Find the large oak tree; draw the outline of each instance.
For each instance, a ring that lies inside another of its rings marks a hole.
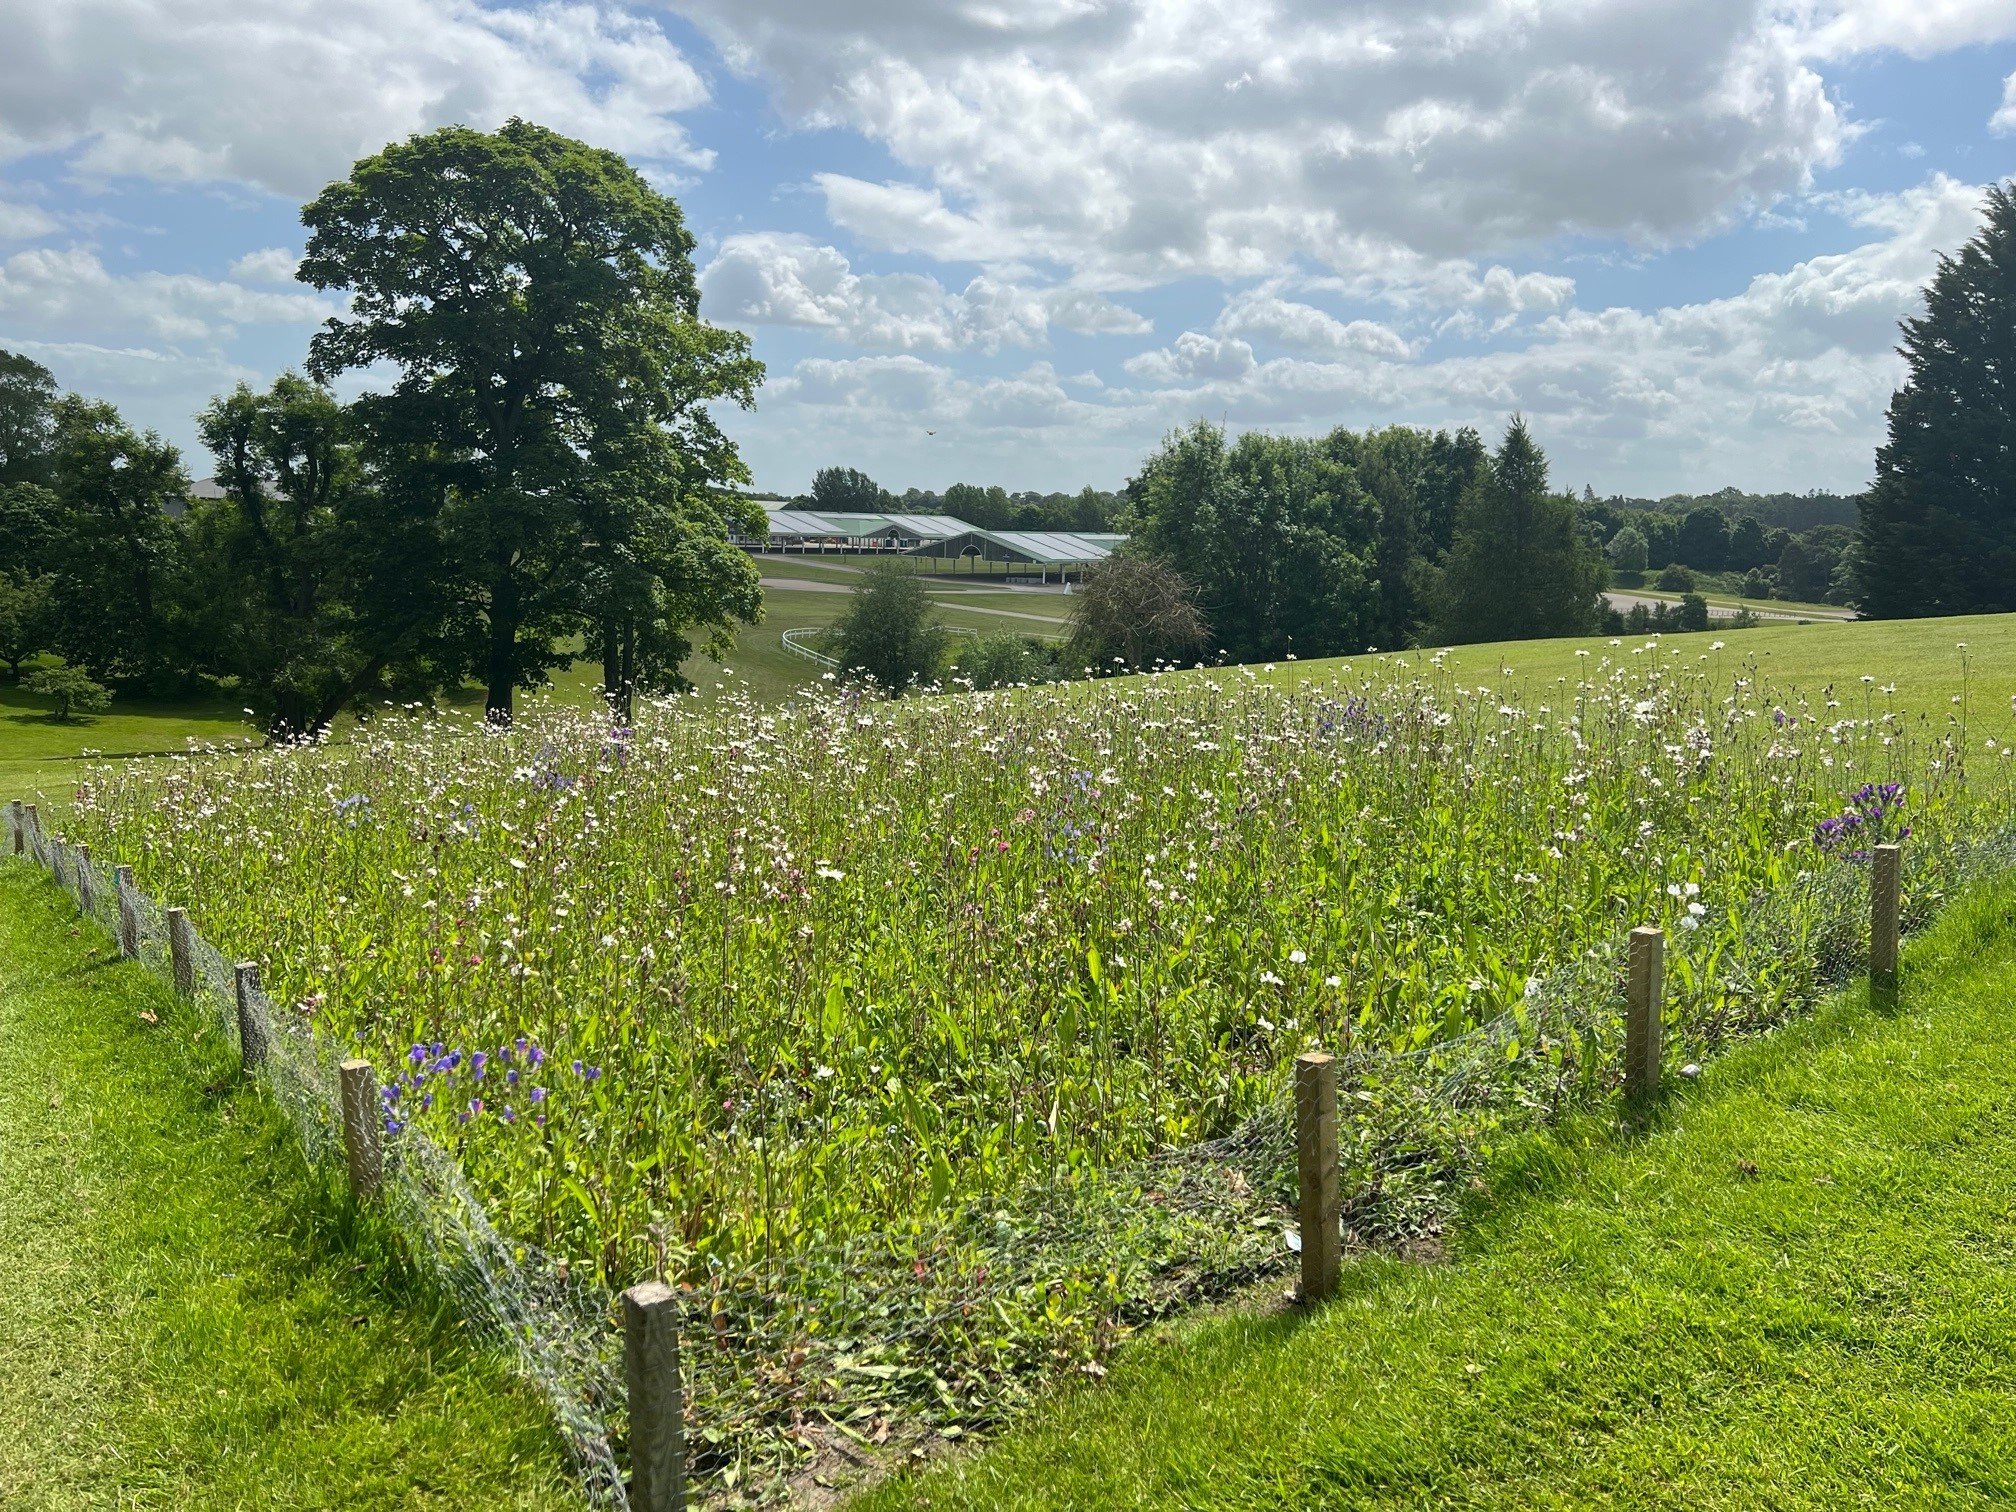
[[[750,405],[762,372],[743,335],[700,320],[690,237],[677,203],[652,189],[621,157],[515,119],[493,134],[455,126],[412,137],[364,160],[303,209],[310,237],[299,275],[315,287],[349,292],[349,308],[313,337],[308,368],[317,378],[389,364],[397,378],[355,405],[370,461],[391,495],[433,520],[443,559],[444,625],[467,632],[466,660],[484,684],[490,717],[509,720],[515,693],[567,659],[567,638],[584,633],[602,653],[612,698],[626,706],[631,686],[678,686],[677,660],[696,631],[713,646],[760,611],[755,566],[724,544],[731,515],[760,531],[761,514],[726,490],[748,473],[708,408],[716,400]]]

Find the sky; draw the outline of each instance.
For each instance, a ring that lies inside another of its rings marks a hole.
[[[754,409],[723,414],[760,489],[797,493],[822,465],[858,466],[895,491],[964,481],[1040,490],[1118,487],[1170,430],[1195,420],[1310,435],[1338,426],[1473,424],[1494,442],[1513,413],[1525,414],[1561,486],[1649,496],[1720,488],[1856,490],[1867,482],[1900,366],[1894,343],[1926,277],[1974,231],[1982,189],[2016,165],[2016,0],[683,0],[0,0],[0,341],[183,447],[192,476],[210,472],[192,418],[212,395],[295,367],[338,300],[294,281],[302,202],[385,142],[451,122],[491,127],[516,114],[624,154],[683,207],[696,238],[704,317],[748,331],[768,373]]]

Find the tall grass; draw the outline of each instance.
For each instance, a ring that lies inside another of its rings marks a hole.
[[[1023,1196],[1227,1133],[1279,1095],[1285,1061],[1309,1047],[1415,1051],[1499,1024],[1506,1062],[1576,1052],[1520,1025],[1540,980],[1643,922],[1664,923],[1689,943],[1675,1010],[1682,1024],[1765,1022],[1811,986],[1811,971],[1753,944],[1751,907],[1907,828],[1932,844],[1999,826],[2011,812],[2007,748],[1982,734],[1912,735],[1871,684],[1846,709],[1826,698],[1766,698],[1745,663],[1719,650],[1683,667],[1655,645],[1600,657],[1544,695],[1458,682],[1435,658],[1341,670],[1285,688],[1253,675],[1159,677],[888,704],[821,691],[780,710],[738,702],[653,705],[627,730],[583,711],[539,710],[508,731],[419,714],[377,720],[354,744],[180,761],[162,778],[104,769],[80,793],[73,826],[228,949],[263,956],[274,998],[362,1047],[396,1088],[388,1126],[419,1125],[456,1149],[501,1227],[624,1282],[659,1268],[702,1289],[724,1275],[761,1274],[774,1292],[815,1286],[816,1256],[854,1238],[1013,1215]]]

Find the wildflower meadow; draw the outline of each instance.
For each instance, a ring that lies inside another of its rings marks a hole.
[[[1849,950],[1853,916],[1809,906],[1889,838],[1931,857],[2003,832],[2012,815],[2006,731],[1901,719],[1873,686],[1843,700],[1768,685],[1736,654],[1666,655],[1595,651],[1558,684],[1466,680],[1424,655],[1280,676],[1174,674],[883,703],[822,689],[783,707],[673,701],[643,707],[633,727],[582,710],[537,709],[507,729],[415,711],[376,718],[354,741],[102,769],[79,792],[72,828],[159,897],[184,900],[210,940],[263,961],[272,999],[379,1068],[389,1148],[414,1129],[454,1151],[503,1232],[613,1286],[662,1273],[692,1299],[702,1469],[749,1474],[744,1435],[799,1436],[822,1414],[866,1435],[898,1398],[949,1431],[996,1409],[1015,1381],[1097,1361],[1129,1306],[1288,1259],[1264,1162],[1200,1186],[1184,1152],[1235,1149],[1280,1112],[1289,1060],[1312,1047],[1353,1055],[1345,1155],[1358,1233],[1404,1237],[1437,1223],[1444,1184],[1511,1121],[1610,1086],[1613,951],[1630,925],[1664,924],[1675,941],[1669,1022],[1681,1048],[1768,1025],[1810,997]]]

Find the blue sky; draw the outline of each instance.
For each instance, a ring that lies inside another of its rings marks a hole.
[[[1898,373],[1894,332],[1936,259],[1970,235],[1982,186],[2011,173],[2016,126],[2016,0],[1263,0],[693,0],[657,6],[602,0],[0,0],[0,345],[34,354],[67,386],[108,397],[185,448],[193,474],[208,472],[190,417],[214,392],[297,365],[330,300],[291,281],[301,201],[382,142],[452,120],[488,126],[516,113],[624,152],[687,208],[709,317],[750,331],[770,373],[755,412],[725,417],[762,487],[796,491],[824,463],[862,466],[894,489],[969,481],[1042,489],[1118,485],[1167,431],[1197,417],[1306,433],[1341,424],[1474,424],[1494,438],[1512,412],[1526,413],[1564,485],[1619,492],[1861,486]]]

